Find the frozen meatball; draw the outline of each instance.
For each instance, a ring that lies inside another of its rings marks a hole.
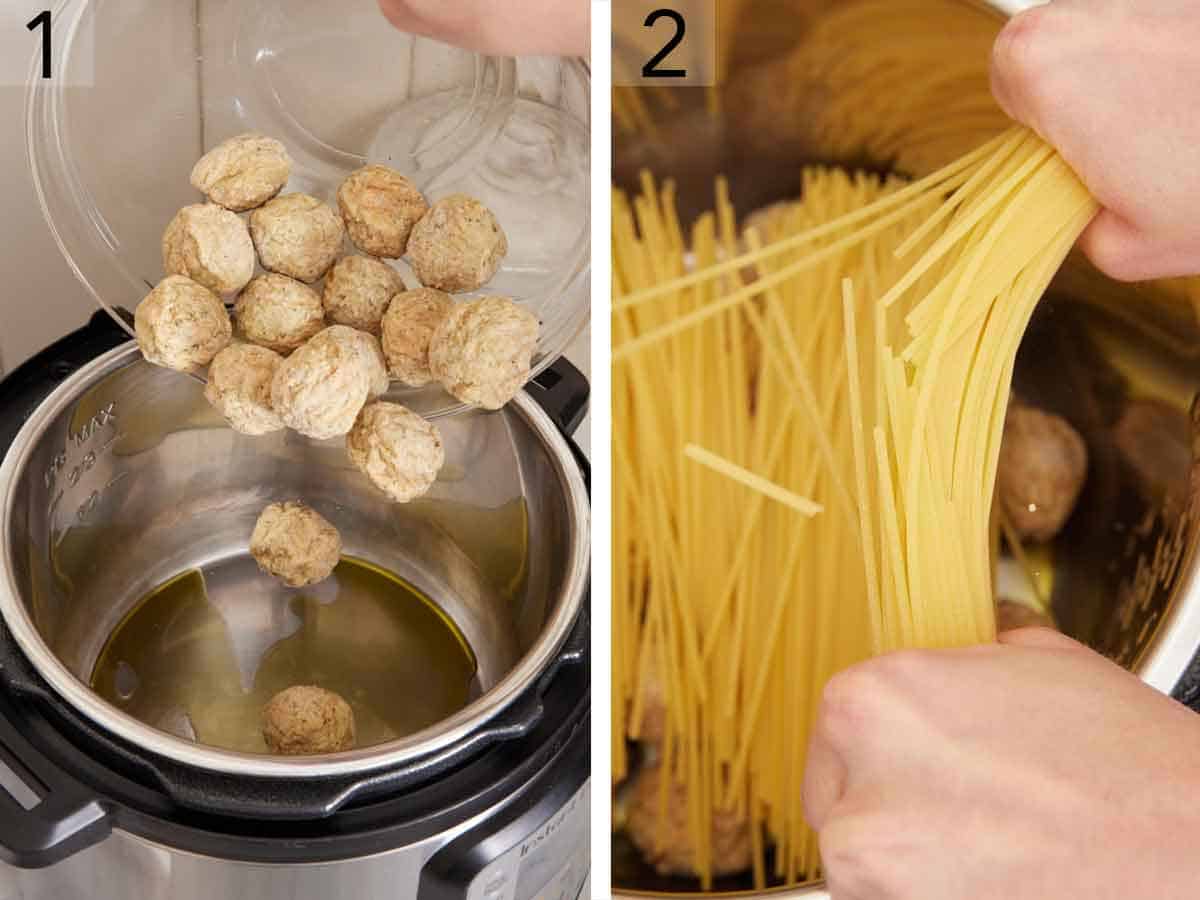
[[[364,407],[346,440],[347,453],[350,459],[371,481],[378,488],[396,502],[405,503],[425,494],[433,484],[444,462],[444,451],[440,435],[436,427],[415,413],[398,404],[387,402],[375,402]]]
[[[247,340],[282,354],[290,353],[325,327],[324,310],[320,296],[309,286],[286,276],[270,273],[253,279],[238,298],[235,309],[239,331]]]
[[[181,371],[189,371],[206,365],[231,341],[232,327],[228,314],[221,300],[207,288],[184,276],[172,275],[162,281],[137,307],[135,313],[135,330],[138,344],[145,358],[154,364]]]
[[[232,295],[243,289],[253,276],[255,265],[255,253],[248,229],[241,218],[223,207],[211,203],[186,206],[176,215],[165,231],[162,241],[163,264],[167,275],[184,275],[220,295]]]
[[[997,632],[1004,632],[1027,627],[1036,627],[1055,628],[1054,622],[1050,617],[1029,605],[1000,597],[996,605],[996,626]]]
[[[697,872],[688,819],[688,796],[686,786],[673,781],[668,785],[665,812],[660,805],[660,779],[670,777],[659,764],[644,768],[635,775],[630,791],[627,819],[627,834],[647,862],[662,876],[695,876]],[[753,864],[750,826],[747,819],[733,812],[718,811],[714,815],[712,826],[712,858],[713,874],[718,876],[735,874],[746,870]]]
[[[1087,448],[1082,438],[1066,420],[1058,416],[1013,401],[1008,411],[998,467],[998,491],[1003,510],[1021,537],[1045,542],[1054,537],[1070,517],[1085,481],[1088,464]]]
[[[363,252],[377,257],[398,258],[404,255],[413,227],[428,211],[429,207],[424,197],[408,179],[395,170],[382,165],[369,165],[352,172],[338,188],[338,204],[352,242]]]
[[[327,275],[324,286],[323,301],[328,320],[332,323],[345,325],[379,336],[381,332],[381,321],[391,299],[406,288],[400,274],[390,266],[373,258],[362,256],[349,256],[338,261]]]
[[[250,552],[262,570],[292,587],[300,587],[321,582],[330,576],[339,561],[341,552],[341,538],[335,527],[312,508],[297,500],[268,505],[259,516],[250,539]]]
[[[286,359],[278,368],[272,384],[272,405],[286,426],[315,439],[327,439],[348,433],[373,390],[373,376],[365,346],[356,336],[361,333],[343,326],[331,326],[316,335]]]
[[[241,212],[259,207],[278,194],[290,177],[291,161],[283,144],[271,138],[256,134],[244,134],[227,140],[213,148],[198,161],[191,174],[191,184],[214,203],[231,210]]]
[[[345,328],[353,334],[344,334],[343,336],[356,342],[360,352],[363,364],[367,371],[370,397],[378,397],[384,395],[390,387],[390,378],[388,374],[386,362],[379,339],[373,335],[343,326],[333,326],[337,328]]]
[[[456,305],[434,332],[430,342],[429,363],[431,373],[453,396],[462,401],[489,409],[498,409],[510,400],[529,379],[532,355],[537,345],[539,329],[538,318],[506,297],[489,296]]]
[[[284,428],[282,421],[272,408],[270,395],[271,383],[283,357],[268,348],[247,344],[234,344],[218,353],[210,365],[205,393],[206,399],[226,420],[235,431],[248,435],[262,435]]]
[[[494,214],[482,204],[466,195],[456,194],[438,201],[414,227],[408,244],[408,259],[421,283],[426,286],[453,293],[475,291],[492,279],[508,249],[506,237]]]
[[[263,709],[263,736],[272,753],[283,755],[313,755],[338,752],[353,749],[355,742],[355,722],[351,707],[339,694],[315,686],[293,686],[275,695]]]
[[[429,349],[432,335],[454,306],[454,300],[450,295],[432,288],[420,288],[398,294],[392,299],[382,320],[382,345],[390,374],[409,386],[422,386],[434,380],[429,368]]]
[[[278,197],[252,213],[250,217],[250,232],[263,268],[309,283],[317,281],[328,271],[339,255],[343,245],[344,227],[341,219],[329,206],[306,194],[294,193]]]

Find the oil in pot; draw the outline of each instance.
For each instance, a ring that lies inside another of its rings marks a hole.
[[[217,748],[250,753],[268,752],[261,734],[261,709],[275,693],[295,684],[314,684],[339,693],[355,710],[358,748],[387,742],[418,731],[464,708],[475,690],[476,658],[457,626],[431,599],[394,574],[361,560],[344,557],[328,581],[303,589],[288,589],[261,575],[250,557],[238,557],[173,578],[146,594],[114,630],[98,658],[91,679],[92,689],[119,709],[153,727]]]

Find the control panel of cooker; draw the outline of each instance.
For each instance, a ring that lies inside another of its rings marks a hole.
[[[468,900],[576,900],[580,895],[589,870],[590,838],[590,783],[586,781],[559,806],[540,802],[526,810],[505,828],[472,845],[471,834],[462,836],[434,857],[423,876],[421,900],[448,900],[452,897]]]

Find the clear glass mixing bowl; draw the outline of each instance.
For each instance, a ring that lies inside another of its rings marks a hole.
[[[572,59],[486,57],[395,31],[372,0],[122,0],[118,3],[66,0],[54,19],[53,53],[61,74],[49,81],[31,77],[27,120],[29,160],[47,222],[76,275],[102,307],[132,309],[162,276],[161,232],[179,208],[202,199],[189,185],[190,167],[208,148],[233,135],[256,130],[283,140],[296,163],[286,191],[306,191],[330,203],[344,175],[369,162],[387,163],[411,178],[432,200],[458,191],[474,195],[494,210],[509,239],[509,255],[485,292],[509,295],[535,312],[543,322],[534,373],[553,362],[585,323],[589,305],[589,76],[585,63]],[[395,385],[395,398],[430,418],[462,408],[439,387],[407,389]],[[94,64],[94,79],[72,70]],[[397,264],[411,286],[418,284],[402,262]],[[84,51],[84,40],[94,42],[94,55]],[[64,86],[90,80],[90,87]]]

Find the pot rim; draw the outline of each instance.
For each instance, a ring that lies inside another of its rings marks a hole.
[[[147,725],[109,704],[67,669],[45,642],[17,596],[13,553],[7,535],[16,500],[14,487],[29,462],[29,454],[48,426],[87,387],[142,358],[136,344],[128,342],[102,355],[69,376],[39,405],[21,429],[0,466],[0,538],[0,614],[23,653],[58,696],[104,730],[162,757],[209,771],[244,776],[286,779],[308,779],[360,775],[405,765],[456,744],[502,712],[547,669],[563,645],[581,608],[590,567],[589,506],[587,489],[567,443],[549,417],[524,390],[510,404],[546,446],[566,498],[570,542],[564,580],[551,615],[534,644],[496,686],[454,714],[412,735],[373,747],[320,756],[277,757],[233,752],[190,742]]]

